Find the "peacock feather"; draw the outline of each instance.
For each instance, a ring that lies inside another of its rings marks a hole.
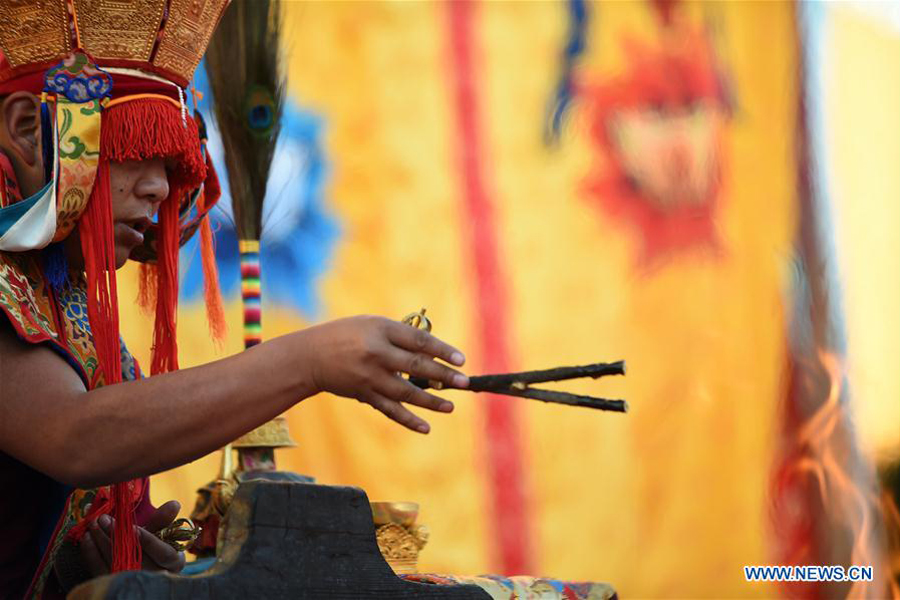
[[[248,348],[261,342],[261,270],[259,244],[262,232],[264,200],[272,162],[281,126],[285,89],[280,50],[280,2],[276,0],[235,0],[225,12],[207,51],[207,72],[213,97],[213,110],[223,144],[234,218],[239,243],[244,330],[244,345]],[[293,444],[282,420],[276,419],[234,442],[234,446],[240,448],[241,461],[258,465],[265,464],[274,469],[273,447],[261,447],[255,440],[267,437],[253,434],[274,428],[280,432],[285,444]],[[231,466],[231,444],[224,448],[219,483],[227,480]],[[217,492],[224,492],[217,484]]]
[[[259,241],[262,227],[263,203],[272,160],[280,131],[285,89],[280,50],[280,2],[276,0],[235,0],[225,12],[207,51],[207,69],[214,100],[214,113],[223,141],[235,223],[240,240]]]

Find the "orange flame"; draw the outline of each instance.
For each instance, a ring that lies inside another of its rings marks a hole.
[[[900,579],[900,510],[896,504],[896,500],[891,494],[882,489],[882,510],[886,522],[888,534],[889,568],[893,575],[890,581],[891,591],[892,598],[900,598],[900,586],[898,586],[898,579]]]
[[[893,598],[900,598],[900,592],[893,578],[882,542],[874,533],[883,521],[880,511],[881,501],[874,489],[849,469],[848,425],[850,421],[847,404],[840,402],[844,372],[840,359],[833,353],[819,349],[818,357],[828,376],[828,393],[822,404],[800,428],[795,439],[797,447],[806,450],[793,462],[792,471],[810,476],[816,483],[824,512],[829,522],[842,525],[852,533],[849,565],[873,566],[874,580],[852,582],[846,597],[851,598],[881,597],[889,588]]]

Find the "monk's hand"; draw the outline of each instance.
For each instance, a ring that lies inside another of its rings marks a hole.
[[[136,527],[142,551],[142,569],[150,571],[167,571],[173,573],[179,573],[185,565],[185,554],[176,550],[155,535],[174,521],[180,509],[180,502],[170,501],[155,509],[143,527]],[[81,554],[86,566],[94,577],[111,572],[112,556],[112,538],[116,524],[114,519],[108,515],[103,515],[89,525],[87,534],[82,539],[80,546]]]
[[[359,400],[372,406],[393,420],[416,432],[427,433],[430,428],[427,422],[410,411],[405,405],[413,405],[431,410],[448,413],[453,410],[453,404],[417,387],[397,374],[400,373],[442,383],[444,387],[466,388],[470,382],[464,374],[438,361],[442,360],[456,366],[462,366],[466,360],[460,351],[425,331],[400,322],[373,316],[359,316],[329,322],[306,330],[312,381],[316,389]]]

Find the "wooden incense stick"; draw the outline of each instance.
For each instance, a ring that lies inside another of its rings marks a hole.
[[[597,363],[579,366],[562,367],[513,373],[475,376],[471,377],[469,387],[464,391],[486,392],[573,406],[579,406],[615,412],[627,412],[628,406],[624,400],[615,400],[530,387],[531,384],[561,381],[583,378],[597,378],[613,375],[625,375],[625,361],[618,361],[611,363]],[[410,378],[410,382],[423,389],[434,387],[433,383],[420,378]]]

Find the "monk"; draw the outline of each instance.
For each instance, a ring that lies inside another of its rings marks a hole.
[[[463,366],[462,352],[426,332],[382,317],[358,316],[329,322],[265,342],[240,354],[197,367],[144,378],[122,346],[123,382],[100,386],[97,379],[95,343],[86,318],[84,228],[75,227],[60,243],[67,267],[67,282],[61,288],[49,285],[44,250],[0,251],[0,507],[0,598],[19,598],[30,587],[38,598],[64,594],[51,554],[64,512],[75,507],[81,497],[77,491],[133,481],[191,462],[216,450],[320,391],[361,401],[414,432],[429,433],[429,424],[408,406],[449,414],[454,405],[409,383],[397,373],[439,381],[448,387],[466,388],[468,378],[450,365]],[[121,267],[142,243],[157,214],[172,198],[172,186],[184,177],[184,156],[144,151],[145,158],[118,161],[101,142],[97,188],[108,174],[116,268]],[[40,97],[32,90],[18,90],[0,99],[0,155],[7,206],[39,196],[48,184]],[[148,504],[146,487],[138,487],[141,497],[136,513],[144,568],[179,572],[185,558],[152,534],[173,521],[180,507],[173,501],[155,509]],[[110,513],[91,521],[78,546],[87,576],[110,571],[115,523]],[[102,119],[112,119],[121,106],[107,109]],[[165,102],[135,96],[133,103]],[[168,107],[179,127],[182,117],[173,107]],[[76,340],[85,351],[74,351]],[[88,202],[99,202],[96,192]]]

